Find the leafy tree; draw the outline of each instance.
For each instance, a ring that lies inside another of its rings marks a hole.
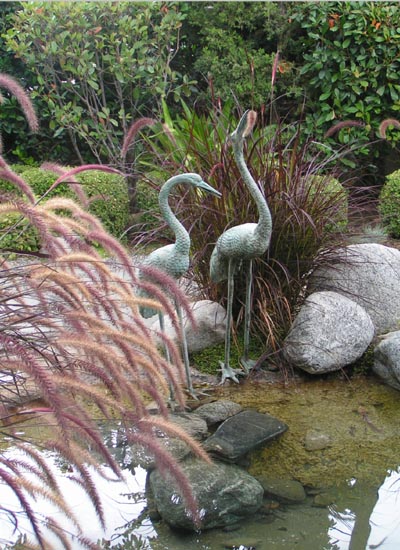
[[[59,2],[52,4],[45,2],[23,3],[22,9],[13,15],[13,27],[8,30],[5,38],[9,49],[22,59],[37,78],[37,83],[31,97],[44,100],[51,115],[50,128],[55,136],[68,136],[79,162],[94,161],[119,166],[123,164],[120,156],[121,140],[136,117],[156,111],[161,99],[177,93],[190,90],[184,78],[171,68],[171,62],[180,46],[180,31],[183,17],[175,3],[131,2]],[[126,162],[132,161],[131,155]]]
[[[179,66],[181,71],[197,81],[200,91],[200,99],[209,98],[212,93],[223,101],[237,99],[239,104],[258,109],[271,99],[271,74],[276,52],[282,49],[285,43],[287,22],[286,7],[280,2],[189,2],[186,7],[187,15],[183,23],[183,46],[173,63]],[[297,89],[292,65],[282,58],[280,65],[280,76],[277,93],[294,93]],[[207,85],[211,80],[212,88]]]
[[[358,150],[353,159],[346,159],[349,166],[354,167],[361,161],[366,165],[374,163],[383,150],[383,144],[370,146],[371,141],[376,140],[381,120],[395,117],[400,109],[400,86],[398,78],[400,71],[399,46],[400,34],[400,15],[397,2],[308,2],[293,5],[292,19],[294,28],[292,36],[298,52],[296,60],[300,66],[307,102],[306,130],[308,134],[321,138],[328,131],[326,140],[330,143],[338,142],[343,145],[357,144]],[[394,142],[400,138],[398,132],[392,136]],[[359,123],[345,124],[345,120]]]

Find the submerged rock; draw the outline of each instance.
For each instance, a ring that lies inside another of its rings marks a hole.
[[[332,442],[330,435],[311,429],[313,430],[308,430],[305,436],[304,441],[304,446],[307,451],[312,451],[321,450],[326,448],[330,446]]]
[[[267,475],[257,476],[257,478],[263,487],[265,492],[265,496],[273,498],[282,503],[296,503],[303,502],[306,498],[306,494],[303,485],[299,482],[295,480],[271,477]]]
[[[209,465],[196,458],[190,458],[181,463],[181,468],[188,479],[200,510],[201,522],[201,529],[208,529],[232,525],[255,513],[262,506],[264,489],[256,479],[240,468],[235,465],[216,463]],[[164,479],[157,469],[149,475],[149,485],[152,492],[153,502],[162,518],[173,528],[194,531],[198,529],[186,509],[184,500],[179,493],[173,480],[169,475]]]
[[[204,442],[204,448],[209,452],[222,460],[234,463],[249,452],[258,448],[275,439],[284,433],[288,428],[286,424],[270,415],[252,410],[245,410],[225,420],[218,428],[215,433]]]

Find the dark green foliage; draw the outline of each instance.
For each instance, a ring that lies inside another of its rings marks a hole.
[[[201,104],[206,100],[210,100],[212,94],[224,102],[235,98],[241,104],[257,109],[270,99],[272,66],[277,50],[281,50],[286,41],[288,22],[287,8],[282,2],[189,2],[184,9],[188,13],[183,23],[184,45],[173,64],[182,64],[186,71],[196,79],[200,93],[196,100]],[[295,93],[299,91],[295,79],[293,64],[286,62],[281,65],[280,75],[277,85],[276,95]],[[208,87],[208,81],[212,81],[212,88]]]
[[[386,180],[379,197],[379,203],[378,207],[382,218],[382,222],[392,237],[396,238],[400,238],[400,169],[386,176]]]
[[[397,2],[309,2],[293,4],[292,20],[295,28],[293,39],[297,46],[298,56],[296,60],[299,65],[304,89],[307,96],[305,126],[306,133],[320,138],[338,121],[356,120],[362,127],[344,125],[327,142],[338,142],[343,145],[356,144],[357,150],[352,158],[341,159],[353,168],[362,161],[367,172],[371,170],[368,164],[376,164],[378,156],[384,152],[381,145],[370,146],[370,142],[376,138],[381,120],[396,116],[400,108],[400,86],[398,76],[400,72],[399,48],[400,32],[400,13]]]

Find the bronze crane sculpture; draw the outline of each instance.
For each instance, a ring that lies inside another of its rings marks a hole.
[[[225,354],[224,363],[220,362],[222,373],[222,384],[228,379],[238,382],[237,374],[244,372],[230,367],[230,347],[234,282],[235,275],[242,265],[247,264],[245,310],[244,345],[244,351],[241,364],[245,372],[249,372],[251,365],[249,358],[249,340],[251,316],[252,269],[254,259],[263,255],[269,246],[272,229],[272,220],[270,211],[266,201],[250,172],[245,161],[243,151],[244,138],[252,132],[257,116],[256,111],[248,110],[243,114],[236,129],[229,137],[233,147],[234,157],[244,182],[257,206],[259,215],[258,223],[246,223],[230,228],[219,237],[212,254],[210,262],[210,272],[211,280],[216,283],[226,280],[228,281],[227,301],[227,321],[225,337]]]
[[[200,189],[217,196],[220,197],[220,193],[208,184],[196,173],[185,173],[171,177],[165,182],[162,187],[159,194],[159,202],[160,210],[164,220],[172,230],[175,236],[175,242],[157,249],[150,253],[143,261],[141,265],[158,268],[173,278],[178,279],[182,277],[189,269],[191,240],[188,232],[172,211],[168,201],[169,195],[172,189],[179,184],[185,184]],[[185,369],[188,391],[195,398],[195,393],[193,388],[190,371],[187,343],[184,327],[181,307],[177,304],[175,305],[180,324],[182,336],[182,352]],[[155,314],[154,310],[146,308],[142,308],[141,313],[143,317],[147,318]],[[164,332],[164,318],[163,313],[159,312],[160,329]],[[169,362],[169,356],[167,346],[166,349],[166,357]]]

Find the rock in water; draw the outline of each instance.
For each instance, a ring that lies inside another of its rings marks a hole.
[[[209,452],[222,460],[230,462],[235,462],[249,452],[258,448],[275,439],[284,433],[288,428],[286,424],[270,415],[252,410],[245,410],[225,420],[218,428],[215,433],[204,442],[204,448]]]
[[[197,458],[190,458],[181,463],[181,468],[188,479],[199,507],[201,520],[201,529],[208,529],[232,525],[247,517],[252,515],[262,506],[264,489],[256,479],[240,468],[235,465],[216,463],[209,465]],[[157,470],[150,473],[149,482],[152,493],[153,501],[161,517],[173,528],[192,531],[197,530],[185,507],[185,502],[177,490],[173,480],[168,473],[165,480]]]

